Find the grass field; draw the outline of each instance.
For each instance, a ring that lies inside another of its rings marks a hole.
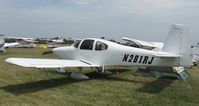
[[[6,50],[6,54],[0,54],[0,105],[12,105],[21,106],[31,105],[50,106],[82,106],[80,105],[90,106],[94,105],[99,106],[106,106],[104,105],[113,106],[154,106],[158,105],[167,106],[199,106],[199,67],[193,67],[192,69],[188,69],[190,76],[187,80],[191,87],[189,88],[186,87],[184,82],[180,80],[164,79],[160,79],[145,77],[131,76],[136,71],[136,67],[126,68],[109,68],[110,71],[119,70],[120,74],[114,74],[110,76],[104,76],[96,74],[93,70],[94,69],[86,68],[82,71],[92,79],[81,81],[69,79],[70,72],[75,72],[79,71],[75,68],[66,68],[67,73],[63,74],[59,74],[55,71],[51,69],[49,70],[41,70],[30,68],[24,68],[8,64],[3,61],[9,57],[29,57],[56,58],[56,56],[52,54],[50,55],[41,55],[42,52],[46,50],[38,49],[15,49],[11,48]]]

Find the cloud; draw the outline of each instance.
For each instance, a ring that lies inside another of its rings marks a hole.
[[[28,2],[26,1],[28,0],[3,0],[5,1],[0,1],[0,5],[2,8],[1,12],[15,12],[26,11],[30,13],[32,12],[35,13],[40,13],[34,11],[39,11],[43,12],[44,16],[47,13],[51,12],[52,14],[59,13],[65,11],[66,14],[81,15],[85,14],[89,16],[93,16],[101,18],[101,17],[120,16],[130,16],[128,15],[136,16],[134,15],[141,16],[146,16],[153,17],[153,16],[157,17],[161,16],[165,16],[178,12],[182,11],[186,11],[187,8],[197,7],[199,3],[194,0],[43,0],[43,2],[36,0],[32,0]],[[7,7],[7,10],[3,9]]]
[[[107,10],[116,11],[117,13],[126,14],[132,14],[148,16],[155,15],[165,15],[169,13],[170,12],[176,12],[178,10],[182,10],[186,9],[187,6],[191,7],[195,5],[197,7],[196,2],[191,2],[187,0],[107,0],[109,1],[106,5],[104,2],[104,5]],[[192,1],[194,0],[190,0]]]
[[[65,33],[71,35],[101,35],[105,35],[116,38],[120,36],[128,35],[132,35],[132,33],[136,37],[147,35],[151,32],[151,35],[158,35],[167,33],[168,28],[171,23],[178,23],[187,24],[191,26],[194,25],[195,30],[199,22],[191,20],[196,20],[199,15],[197,11],[199,8],[199,1],[195,0],[0,0],[0,33],[11,34],[33,35],[37,34],[52,35],[57,35]],[[196,29],[194,33],[199,33]]]
[[[61,3],[73,3],[79,5],[90,5],[97,2],[99,0],[61,0]]]

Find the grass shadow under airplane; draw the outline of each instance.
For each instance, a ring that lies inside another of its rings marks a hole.
[[[15,95],[20,95],[22,94],[35,92],[47,89],[53,88],[64,85],[68,85],[70,84],[86,81],[90,81],[88,80],[77,80],[71,79],[71,78],[66,76],[66,77],[57,78],[53,79],[42,80],[34,82],[30,82],[21,84],[17,84],[5,86],[0,88],[1,89],[6,91],[7,92],[11,93]],[[124,81],[133,82],[133,81],[120,78],[113,77],[110,75],[102,75],[98,74],[95,72],[91,72],[86,74],[90,79],[90,80],[97,79],[103,79],[119,81]],[[122,73],[127,71],[129,70],[123,70],[119,73]],[[71,73],[66,73],[66,75],[68,75]],[[135,82],[138,83],[140,82]]]
[[[144,83],[146,82],[130,80],[122,78],[115,77],[110,75],[104,75],[98,74],[95,72],[92,72],[85,74],[91,79],[87,80],[76,80],[72,79],[69,77],[64,77],[52,79],[36,81],[37,82],[31,82],[20,84],[8,85],[0,88],[1,89],[5,91],[13,94],[17,96],[23,94],[35,92],[41,91],[47,89],[53,88],[64,85],[69,85],[75,83],[92,80],[95,79],[102,79],[114,81],[132,82],[133,83]],[[147,84],[141,88],[136,90],[139,92],[142,92],[157,93],[164,89],[166,87],[170,85],[171,83],[170,81],[166,81],[162,80],[158,79],[160,80],[155,81],[151,83]],[[120,73],[123,73],[128,71],[130,70],[120,70]],[[71,73],[66,73],[66,75],[69,75]],[[161,83],[162,82],[163,82],[165,83]],[[161,84],[159,85],[160,82]]]
[[[152,82],[146,84],[142,87],[135,90],[142,93],[159,93],[167,87],[171,85],[174,81],[175,79],[176,81],[176,78],[170,77],[162,77],[164,78],[159,78],[156,80]]]

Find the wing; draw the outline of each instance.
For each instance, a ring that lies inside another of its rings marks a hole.
[[[99,65],[95,65],[84,61],[76,60],[69,60],[53,59],[43,59],[27,58],[9,58],[4,61],[11,64],[13,64],[24,67],[40,68],[57,68],[72,67],[99,67]]]

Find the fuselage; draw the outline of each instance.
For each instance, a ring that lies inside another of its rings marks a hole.
[[[158,58],[154,55],[162,53],[160,52],[154,51],[141,49],[132,47],[130,47],[119,44],[105,40],[101,39],[90,38],[86,38],[78,43],[70,46],[56,48],[52,50],[58,57],[62,59],[79,60],[93,64],[108,66],[166,66],[164,67],[173,66],[178,66],[178,58]]]

